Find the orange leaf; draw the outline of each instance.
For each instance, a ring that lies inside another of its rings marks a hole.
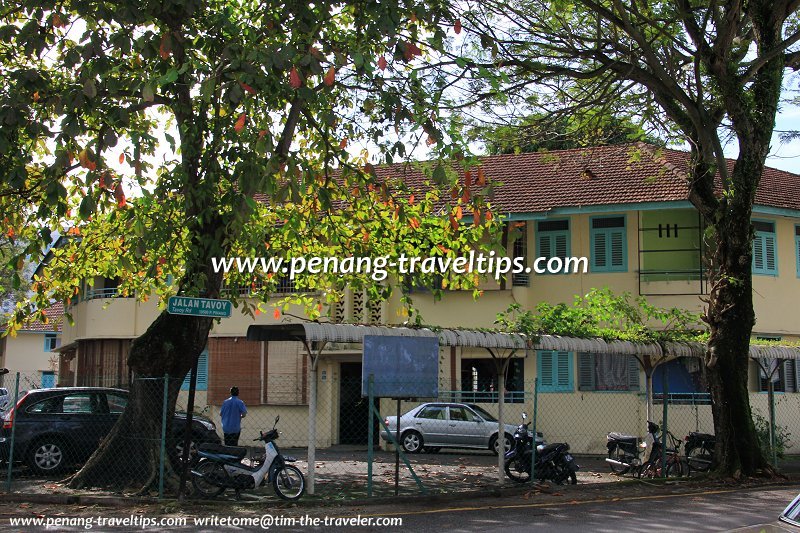
[[[280,318],[281,314],[280,310],[276,308],[273,315],[275,320],[281,319]]]
[[[481,212],[479,208],[474,208],[473,212],[474,220],[474,225],[478,226],[481,222]]]
[[[261,313],[260,309],[256,308],[254,312],[254,315],[257,316],[261,314]]]
[[[418,229],[420,226],[420,222],[415,218],[411,218],[409,221],[410,226],[415,229]]]
[[[238,133],[241,132],[245,125],[246,117],[246,113],[241,113],[236,122],[234,126],[234,130]]]
[[[267,131],[265,130],[260,130],[259,133],[259,139],[261,139],[266,135]]]
[[[106,173],[104,173],[100,175],[99,180],[99,186],[102,190],[103,189],[107,188],[106,177]]]
[[[384,56],[382,55],[381,55],[378,60],[378,66],[381,71],[385,70],[387,66],[387,62]]]
[[[125,162],[125,154],[123,153],[121,153],[119,157],[119,163],[122,164]]]
[[[451,227],[454,231],[458,229],[458,222],[452,214],[450,214],[449,217]]]
[[[159,54],[162,59],[168,59],[171,52],[171,38],[169,33],[165,33],[162,37],[159,49]]]
[[[486,182],[482,167],[478,167],[477,175],[476,184],[480,186],[485,186]]]
[[[239,82],[239,83],[243,90],[252,95],[255,95],[256,93],[255,89],[243,82]]]
[[[413,194],[411,194],[408,201],[409,205],[414,205],[415,201],[415,195]]]
[[[65,24],[57,12],[56,14],[54,14],[52,19],[52,23],[54,27],[59,28],[64,27]]]
[[[454,31],[456,34],[460,34],[462,29],[462,25],[460,19],[456,19],[454,25]]]
[[[346,137],[342,139],[339,144],[340,149],[345,149],[347,145],[348,141],[348,138]]]
[[[299,89],[302,85],[302,81],[296,67],[293,66],[290,72],[290,86],[294,89]]]
[[[13,228],[9,228],[7,231],[7,236],[10,238],[14,238],[15,234],[15,232]]]
[[[335,67],[331,66],[324,77],[324,84],[327,86],[331,86],[334,84],[335,78]]]
[[[117,201],[118,207],[122,208],[126,206],[126,199],[124,191],[121,182],[117,184],[114,190],[114,196]]]
[[[414,23],[418,20],[415,13],[413,11],[410,16],[410,22]]]
[[[492,220],[493,216],[490,210],[485,213],[485,219],[487,222]]]
[[[455,210],[455,215],[456,219],[461,220],[463,216],[463,211],[461,207],[462,206],[457,206]]]

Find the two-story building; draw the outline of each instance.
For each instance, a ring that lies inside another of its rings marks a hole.
[[[14,336],[9,335],[0,337],[0,368],[7,368],[10,373],[0,376],[0,385],[13,391],[16,373],[20,373],[20,390],[55,387],[58,377],[59,355],[56,350],[60,347],[62,319],[64,311],[62,303],[55,303],[45,311],[47,323],[38,320],[26,322]]]
[[[540,302],[568,302],[598,286],[645,296],[654,305],[701,311],[709,287],[703,259],[707,243],[703,219],[688,201],[686,152],[638,144],[535,153],[480,157],[483,174],[492,181],[491,204],[518,237],[508,244],[508,256],[523,257],[529,266],[539,257],[587,257],[588,272],[572,274],[520,274],[498,283],[486,282],[482,296],[475,301],[470,291],[449,291],[437,302],[422,290],[413,299],[427,324],[454,328],[491,327],[497,314],[515,302],[530,310]],[[641,432],[643,375],[635,358],[584,353],[539,351],[513,360],[506,383],[514,413],[529,405],[533,379],[539,377],[541,425],[547,436],[567,439],[576,451],[601,452],[606,430]],[[250,407],[267,409],[297,422],[286,426],[287,444],[305,443],[309,376],[307,356],[299,343],[247,341],[244,336],[249,325],[276,323],[270,312],[253,319],[240,315],[216,322],[201,360],[198,403],[218,407],[232,384],[239,386],[242,398]],[[753,267],[756,337],[786,340],[800,340],[800,320],[795,305],[800,293],[800,176],[768,167],[761,180],[752,217],[755,231]],[[70,307],[76,325],[64,327],[60,385],[124,385],[131,380],[124,360],[132,338],[142,334],[158,313],[157,303],[117,297],[115,281],[99,278],[88,282],[80,301]],[[317,374],[320,399],[317,415],[318,446],[366,440],[366,407],[360,395],[361,353],[360,345],[332,345],[325,353]],[[442,348],[440,360],[440,397],[481,402],[490,410],[496,407],[498,389],[491,359],[484,349]],[[665,382],[683,426],[675,430],[711,430],[702,366],[697,359],[679,359],[664,364],[653,377],[657,397]],[[362,292],[350,292],[330,312],[336,322],[401,324],[405,319],[398,295],[385,302],[369,302]],[[800,398],[800,365],[788,360],[773,363],[776,389],[793,402]],[[422,185],[422,174],[412,165],[394,165],[377,169],[381,177],[401,178],[412,187]],[[763,412],[766,378],[753,361],[750,384],[753,404]]]

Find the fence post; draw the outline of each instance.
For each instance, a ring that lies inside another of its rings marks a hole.
[[[661,438],[662,441],[661,452],[662,475],[665,479],[667,475],[666,470],[666,449],[667,445],[668,423],[668,380],[667,378],[668,370],[665,365],[662,370],[663,407],[662,435]]]
[[[774,383],[772,379],[772,374],[769,375],[768,382],[768,405],[769,427],[769,439],[773,466],[777,469],[776,433],[775,414],[775,406]]]
[[[373,493],[373,466],[374,452],[373,447],[374,443],[373,426],[373,416],[374,394],[373,390],[374,378],[374,374],[370,374],[368,380],[368,401],[369,405],[368,428],[368,465],[367,493],[368,497],[372,497]],[[397,422],[399,426],[399,420]]]
[[[16,406],[19,401],[19,390],[20,374],[18,371],[16,374],[15,386],[14,401],[13,405],[9,407],[8,411],[15,410],[12,414],[10,442],[9,447],[8,467],[7,480],[7,492],[10,493],[12,486],[12,472],[14,456],[15,433],[16,425],[15,421],[16,417]]]
[[[164,495],[164,475],[165,461],[166,439],[167,416],[168,396],[169,375],[165,373],[164,378],[162,412],[161,435],[160,455],[159,464],[159,499],[162,499]]]
[[[534,381],[533,398],[533,410],[531,423],[532,427],[533,438],[531,454],[531,483],[535,483],[535,467],[537,448],[536,450],[537,444],[537,423],[536,425],[538,409],[538,385],[539,381],[537,376]]]

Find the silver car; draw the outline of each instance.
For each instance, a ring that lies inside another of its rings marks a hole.
[[[414,408],[400,417],[400,441],[404,450],[410,453],[417,453],[424,451],[435,452],[444,447],[457,448],[487,449],[498,454],[498,420],[482,408],[474,404],[450,403],[436,403],[426,403]],[[516,425],[505,424],[505,450],[510,449]],[[395,416],[388,416],[384,422],[395,438],[397,425]],[[389,440],[385,430],[381,431],[381,439]],[[544,442],[538,434],[536,444]]]

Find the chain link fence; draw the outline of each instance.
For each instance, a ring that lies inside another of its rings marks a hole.
[[[649,411],[644,393],[638,391],[556,390],[528,379],[504,394],[501,425],[499,394],[490,384],[480,390],[464,391],[457,385],[440,379],[438,397],[411,401],[363,397],[361,377],[346,373],[318,375],[315,394],[309,379],[295,374],[270,374],[261,388],[241,388],[239,397],[247,407],[237,444],[246,449],[241,463],[257,469],[265,458],[265,443],[257,439],[274,427],[280,432],[275,444],[305,476],[308,498],[347,499],[403,494],[450,492],[496,487],[501,482],[513,484],[502,471],[496,453],[514,433],[524,414],[547,443],[567,443],[580,466],[577,483],[615,482],[622,478],[612,473],[607,460],[606,435],[610,432],[645,438]],[[150,494],[175,495],[174,486],[182,468],[189,395],[187,380],[172,378],[134,379],[125,384],[98,377],[90,381],[90,388],[49,387],[40,376],[11,374],[0,385],[3,426],[0,435],[0,450],[6,491],[41,492],[67,490],[63,480],[75,476],[90,486],[116,479],[127,480],[131,486],[148,486]],[[800,393],[765,394],[752,392],[750,397],[757,429],[768,452],[780,466],[800,455]],[[649,418],[681,440],[693,432],[714,434],[708,395],[655,394]],[[229,394],[199,384],[194,400],[193,421],[189,427],[190,457],[196,461],[198,447],[222,443],[225,432],[219,409]],[[398,407],[400,414],[400,458],[395,456]],[[100,447],[115,447],[101,462],[95,452]],[[270,487],[252,491],[272,499]],[[134,425],[114,429],[121,418]],[[309,413],[315,413],[314,424],[310,424]]]

